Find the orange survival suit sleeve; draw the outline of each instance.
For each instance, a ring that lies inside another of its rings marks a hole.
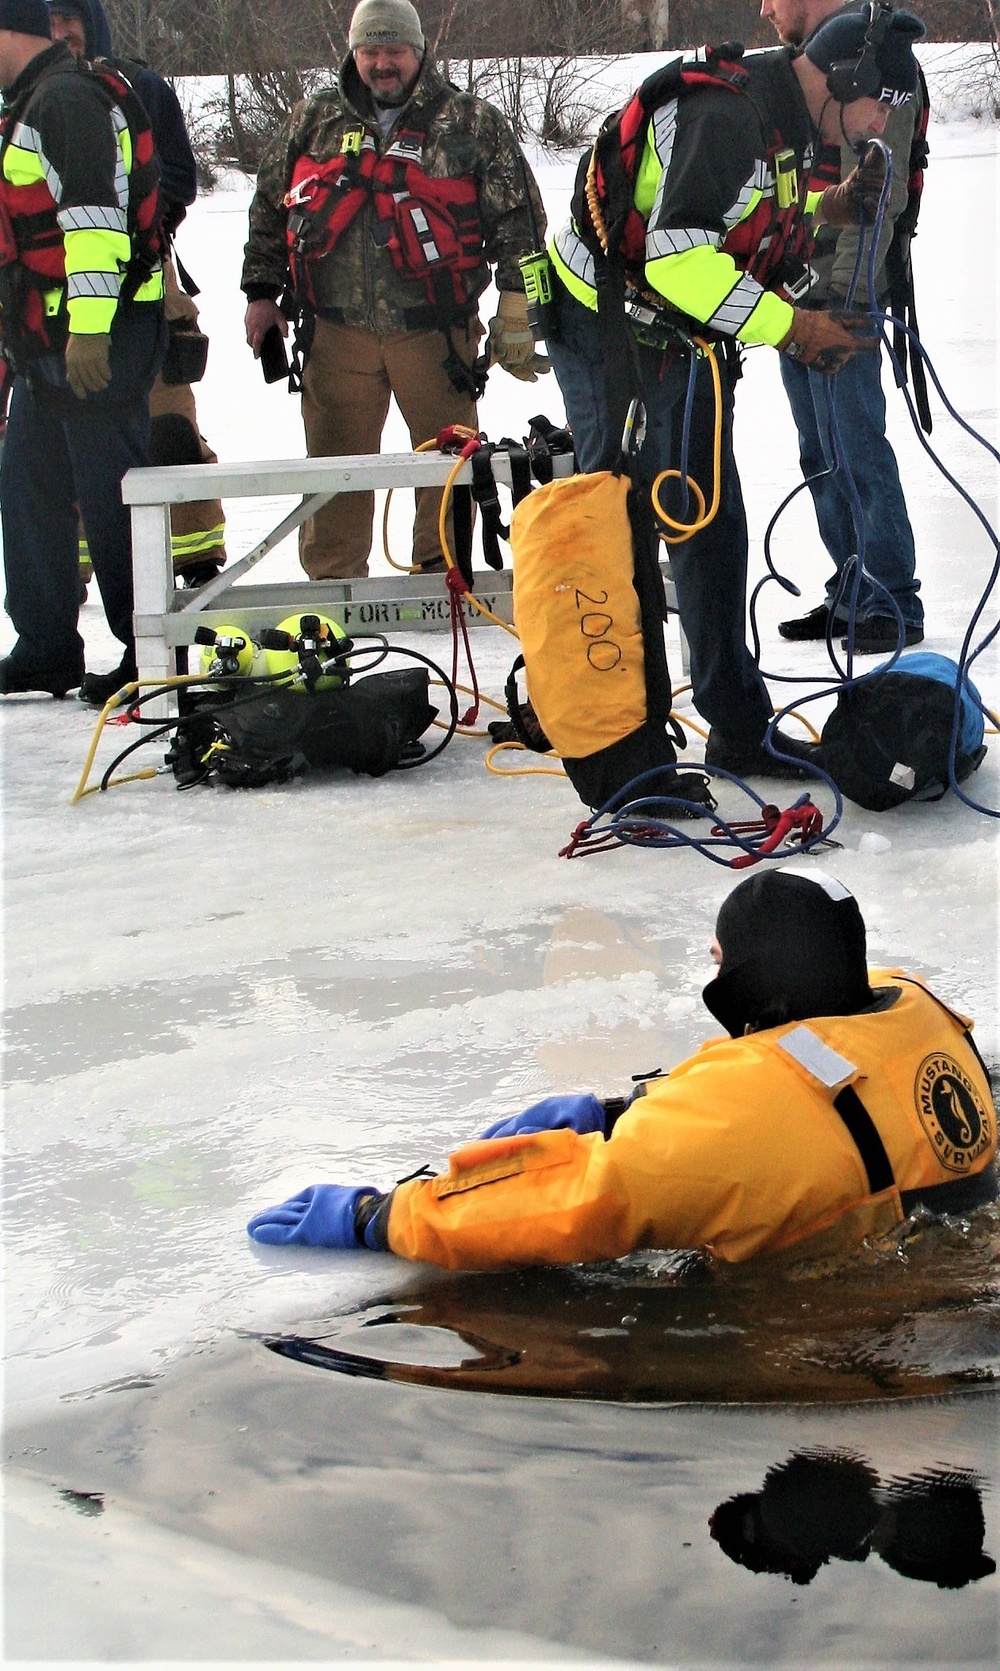
[[[483,1269],[535,1263],[569,1263],[619,1257],[634,1247],[627,1192],[609,1145],[600,1134],[579,1135],[568,1128],[534,1134],[476,1141],[451,1154],[448,1172],[430,1179],[414,1179],[395,1188],[388,1218],[388,1247],[399,1256],[452,1268]]]

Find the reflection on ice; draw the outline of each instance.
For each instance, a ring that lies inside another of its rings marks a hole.
[[[718,1506],[710,1520],[711,1535],[731,1560],[755,1573],[782,1573],[799,1585],[809,1584],[832,1558],[861,1563],[875,1553],[898,1574],[956,1590],[996,1572],[996,1561],[983,1550],[986,1529],[981,1496],[985,1482],[975,1471],[936,1467],[881,1483],[873,1466],[856,1452],[818,1449],[794,1453],[785,1461],[768,1469],[759,1492],[738,1494]]]

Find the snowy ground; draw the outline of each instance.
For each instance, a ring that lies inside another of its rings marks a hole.
[[[709,1032],[699,1003],[714,915],[733,878],[696,855],[629,852],[581,864],[556,857],[582,811],[567,783],[543,775],[502,781],[483,770],[483,740],[459,738],[428,770],[382,779],[318,779],[244,795],[207,787],[179,796],[169,776],[69,805],[94,722],[79,703],[27,697],[3,702],[6,979],[6,1454],[17,1462],[8,1519],[10,1659],[577,1658],[588,1644],[541,1614],[500,1641],[509,1615],[482,1613],[459,1631],[460,1607],[396,1605],[392,1586],[355,1580],[353,1590],[182,1538],[124,1510],[90,1522],[54,1500],[50,1485],[85,1486],[48,1468],[37,1437],[50,1417],[77,1418],[92,1390],[154,1381],[234,1335],[331,1312],[399,1278],[389,1258],[279,1253],[250,1245],[242,1229],[251,1211],[319,1178],[391,1184],[503,1110],[570,1085],[617,1089],[632,1072],[679,1060]],[[872,962],[900,963],[929,977],[941,996],[976,1016],[984,1054],[998,1056],[996,823],[948,800],[880,816],[849,807],[838,833],[844,849],[823,861],[857,893],[868,921]],[[968,423],[997,441],[997,130],[958,119],[937,128],[915,259],[922,335],[948,396]],[[202,317],[213,346],[198,406],[203,429],[223,459],[298,457],[303,449],[296,402],[263,382],[244,345],[238,275],[250,191],[230,181],[189,213],[179,252],[202,286]],[[897,395],[890,419],[917,538],[930,648],[954,655],[994,562],[989,540],[922,451]],[[754,576],[767,519],[797,478],[794,440],[773,354],[751,353],[739,399],[737,446],[751,521]],[[995,526],[1000,522],[996,461],[941,413],[931,442]],[[488,435],[521,434],[536,411],[562,416],[551,377],[528,389],[495,372],[480,412]],[[826,575],[810,513],[801,500],[780,527],[774,555],[812,605]],[[760,609],[766,667],[802,676],[820,670],[814,650],[782,645],[774,626],[790,604],[771,586]],[[473,638],[481,685],[498,699],[513,650],[508,638],[487,627]],[[277,518],[278,505],[243,501],[229,506],[229,550],[245,551]],[[93,668],[118,660],[94,591],[81,619]],[[550,221],[564,213],[573,165],[539,163]],[[970,786],[979,800],[1000,807],[1000,739]],[[992,710],[1000,710],[1000,658],[994,645],[976,664],[975,679]],[[259,568],[255,579],[299,577],[291,545]],[[829,1654],[789,1626],[777,1658]],[[404,558],[407,510],[393,505],[393,544]],[[52,1573],[70,1562],[73,1578],[51,1606]],[[722,1653],[695,1632],[682,1658]],[[408,444],[395,413],[384,440],[388,451]],[[420,634],[417,647],[447,659],[445,640]],[[906,1446],[886,1427],[887,1455]],[[944,1639],[924,1657],[952,1657]]]

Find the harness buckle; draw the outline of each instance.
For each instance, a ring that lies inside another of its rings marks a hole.
[[[285,207],[290,209],[302,206],[308,201],[306,194],[309,190],[320,178],[317,172],[300,181],[285,194],[283,201]]]
[[[793,304],[806,297],[819,280],[819,272],[807,263],[797,280],[790,283],[786,281],[782,285],[786,299]]]

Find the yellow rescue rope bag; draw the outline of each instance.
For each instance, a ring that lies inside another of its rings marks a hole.
[[[675,752],[665,730],[670,707],[670,686],[663,640],[663,596],[652,525],[633,528],[638,506],[649,497],[633,490],[627,476],[606,471],[555,480],[533,491],[514,508],[511,521],[514,622],[522,647],[529,698],[543,730],[585,804],[598,807],[639,772],[675,763]]]

